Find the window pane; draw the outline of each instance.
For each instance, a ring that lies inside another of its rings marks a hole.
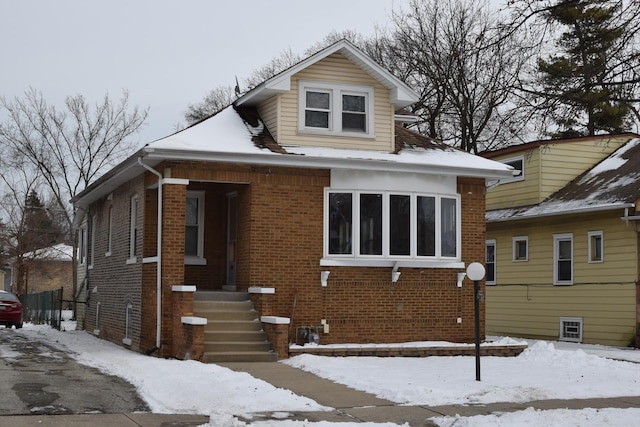
[[[366,115],[357,113],[342,113],[342,127],[343,131],[351,131],[366,132]]]
[[[306,93],[306,108],[322,109],[329,110],[330,108],[330,94],[328,93],[308,91]]]
[[[402,195],[390,195],[389,200],[389,216],[389,227],[390,255],[409,255],[410,253],[410,201],[410,196]]]
[[[351,193],[329,193],[328,220],[329,241],[328,244],[330,254],[352,254],[352,197]]]
[[[382,255],[382,194],[360,194],[360,254],[365,255]]]
[[[602,261],[602,236],[600,235],[592,235],[591,238],[591,256],[590,260],[593,261]]]
[[[187,197],[186,204],[186,225],[198,225],[198,207],[199,199],[196,197]]]
[[[486,268],[486,282],[495,282],[495,244],[486,244],[486,260],[485,264]]]
[[[365,96],[347,95],[343,95],[342,101],[342,107],[343,111],[356,112],[365,112]]]
[[[570,281],[572,280],[571,261],[563,260],[559,260],[558,263],[558,280],[561,281]]]
[[[417,199],[417,232],[418,256],[435,256],[435,237],[436,233],[435,212],[435,197],[423,197],[419,196]]]
[[[320,111],[311,111],[307,110],[305,113],[305,127],[312,127],[328,129],[329,127],[329,113]]]
[[[457,199],[441,198],[441,256],[450,257],[455,257],[457,254],[457,242],[456,211]]]
[[[187,225],[185,231],[185,255],[190,256],[198,256],[198,225],[192,226]]]
[[[571,241],[567,240],[563,240],[565,241],[560,241],[558,242],[559,248],[559,252],[558,250],[560,260],[571,260]]]

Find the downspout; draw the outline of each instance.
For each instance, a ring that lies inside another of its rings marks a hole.
[[[157,226],[157,265],[156,302],[157,306],[156,331],[156,339],[155,348],[149,351],[148,354],[152,353],[160,348],[161,344],[161,289],[162,256],[162,198],[163,178],[161,173],[142,162],[142,155],[138,159],[138,164],[145,169],[158,177],[158,194],[157,209],[158,213]]]

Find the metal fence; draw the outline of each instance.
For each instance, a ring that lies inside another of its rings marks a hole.
[[[30,294],[26,294],[21,297],[21,301],[23,306],[23,321],[35,324],[47,324],[56,329],[60,330],[61,326],[62,317],[63,287],[57,290],[46,291]]]

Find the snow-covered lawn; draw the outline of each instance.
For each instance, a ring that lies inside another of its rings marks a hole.
[[[402,404],[414,405],[475,404],[506,401],[521,402],[536,400],[640,395],[640,350],[620,349],[598,346],[567,345],[563,343],[530,342],[530,348],[515,358],[483,357],[481,361],[482,382],[475,381],[475,359],[470,357],[387,358],[365,357],[334,358],[308,355],[297,356],[284,362],[340,383],[375,394],[380,397]],[[261,380],[212,364],[154,358],[135,353],[81,331],[58,332],[46,326],[28,325],[14,332],[44,341],[63,349],[80,362],[125,379],[134,385],[155,413],[211,414],[211,426],[244,426],[248,425],[232,416],[254,412],[318,411],[329,409],[309,399],[275,387]],[[633,425],[640,419],[640,409],[530,410],[487,416],[465,417],[440,417],[431,420],[442,426],[572,425],[576,426]],[[253,422],[253,426],[328,426],[328,424],[284,421]],[[0,355],[11,357],[10,349],[0,348]],[[340,425],[372,425],[348,423]],[[601,354],[617,360],[597,356]]]

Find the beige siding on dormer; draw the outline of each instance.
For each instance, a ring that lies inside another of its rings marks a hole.
[[[497,161],[501,161],[519,156],[524,156],[525,162],[525,177],[524,181],[501,184],[487,190],[487,210],[501,209],[505,208],[538,204],[566,185],[575,178],[607,157],[623,144],[628,141],[629,137],[616,138],[608,137],[595,137],[591,139],[578,139],[574,141],[564,141],[557,144],[549,143],[520,152],[507,154],[491,158]]]
[[[580,140],[558,144],[548,144],[541,147],[541,171],[544,178],[541,184],[540,193],[540,202],[563,187],[576,177],[606,158],[629,139],[628,137],[622,138],[615,138],[607,137],[588,140]]]
[[[510,207],[532,205],[538,203],[539,199],[540,177],[540,152],[536,149],[532,149],[520,153],[504,155],[499,157],[493,158],[493,160],[500,161],[520,156],[524,156],[524,180],[522,181],[501,184],[491,188],[487,192],[487,210],[499,209]]]
[[[290,91],[278,96],[279,112],[277,123],[272,127],[271,123],[276,123],[272,118],[267,126],[273,134],[277,136],[277,143],[286,146],[312,146],[393,151],[394,147],[393,139],[394,113],[394,107],[389,101],[389,90],[341,54],[336,53],[312,65],[296,74],[292,78]],[[306,81],[370,86],[374,88],[374,138],[344,137],[332,135],[317,135],[298,132],[298,85],[301,80]],[[267,112],[272,115],[273,107]]]
[[[278,140],[278,110],[280,94],[270,98],[265,101],[258,106],[258,112],[268,130],[276,141]]]

